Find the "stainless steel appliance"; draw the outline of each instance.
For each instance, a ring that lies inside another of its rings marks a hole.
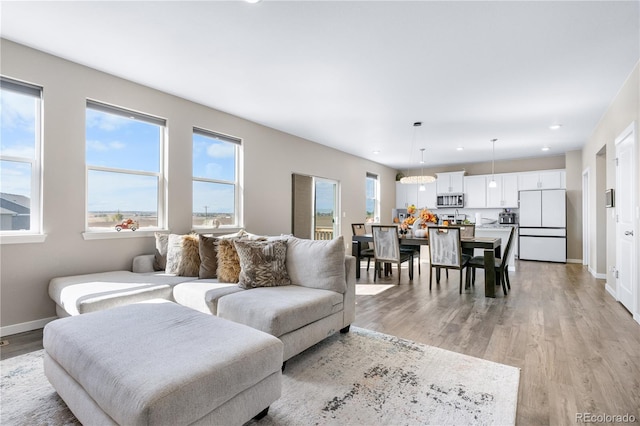
[[[500,213],[499,214],[499,224],[517,224],[517,220],[516,213],[514,212],[502,212]]]
[[[535,260],[557,262],[566,262],[567,257],[566,230],[566,192],[563,188],[556,190],[528,190],[519,192],[519,260]]]

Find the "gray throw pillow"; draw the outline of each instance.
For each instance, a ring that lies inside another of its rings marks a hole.
[[[166,259],[167,255],[168,243],[169,234],[155,232],[155,249],[153,267],[155,271],[164,271],[166,268]]]
[[[329,290],[344,294],[346,290],[345,263],[345,249],[343,237],[341,236],[332,240],[309,240],[292,237],[287,240],[287,270],[292,284],[307,287]]]
[[[200,266],[198,275],[200,279],[217,278],[217,246],[218,238],[204,235],[200,235],[199,244]]]

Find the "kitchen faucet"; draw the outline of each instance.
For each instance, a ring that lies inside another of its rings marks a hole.
[[[454,218],[454,223],[457,223],[457,219],[459,214],[458,209],[455,209]]]

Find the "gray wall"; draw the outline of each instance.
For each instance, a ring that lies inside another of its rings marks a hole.
[[[640,123],[640,64],[637,64],[601,119],[582,151],[582,168],[590,171],[589,194],[589,209],[593,214],[592,221],[593,225],[590,230],[590,252],[589,267],[593,274],[606,278],[609,291],[615,294],[616,284],[611,268],[616,265],[615,208],[609,209],[604,209],[604,188],[615,188],[615,139],[633,122]],[[640,169],[640,151],[638,141],[638,134],[636,130],[636,170]],[[640,219],[637,218],[636,229],[640,229]],[[640,188],[636,198],[640,203]],[[640,317],[640,312],[635,312],[636,318]],[[636,303],[640,307],[640,299]]]
[[[190,232],[192,208],[191,141],[192,126],[196,126],[243,138],[244,174],[244,220],[246,229],[254,233],[271,235],[291,232],[291,176],[293,172],[338,180],[341,185],[342,234],[350,238],[352,222],[363,222],[366,214],[365,183],[367,171],[380,176],[382,220],[389,221],[395,202],[395,170],[248,121],[222,112],[85,67],[2,39],[0,50],[3,75],[42,86],[44,101],[44,176],[43,193],[45,242],[33,244],[2,244],[0,255],[1,268],[0,279],[1,287],[0,324],[3,335],[41,327],[47,319],[55,315],[54,305],[47,293],[48,282],[52,277],[121,269],[130,270],[132,256],[153,252],[154,237],[117,238],[105,240],[84,240],[85,206],[85,99],[90,98],[165,118],[168,126],[169,229],[175,233]]]

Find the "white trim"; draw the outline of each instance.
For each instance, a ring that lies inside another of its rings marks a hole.
[[[638,314],[634,313],[633,315],[633,319],[639,324],[640,324],[640,314]]]
[[[124,230],[120,232],[114,231],[101,231],[89,232],[91,231],[83,232],[82,235],[84,240],[99,240],[112,239],[133,238],[154,237],[156,232],[161,232],[165,233],[169,231],[158,229],[152,230],[146,230],[126,231]]]
[[[566,262],[569,263],[579,264],[583,264],[583,259],[567,259]]]
[[[599,279],[607,279],[607,275],[606,274],[598,273],[590,267],[588,267],[588,270],[594,278]]]
[[[0,245],[9,244],[18,244],[39,243],[43,243],[48,235],[46,234],[16,234],[12,235],[4,234],[0,236]]]
[[[590,168],[586,168],[582,174],[582,222],[583,226],[582,233],[583,243],[582,254],[583,258],[581,264],[589,266],[591,256],[590,255],[590,249],[591,242],[589,236],[590,232],[591,216],[592,209],[589,206],[590,194],[589,190],[590,176]]]
[[[616,291],[607,283],[606,282],[605,289],[616,301],[618,300],[617,298]]]
[[[56,316],[28,322],[11,325],[3,327],[0,327],[0,336],[3,337],[25,332],[31,331],[43,328],[48,323],[59,318]]]

